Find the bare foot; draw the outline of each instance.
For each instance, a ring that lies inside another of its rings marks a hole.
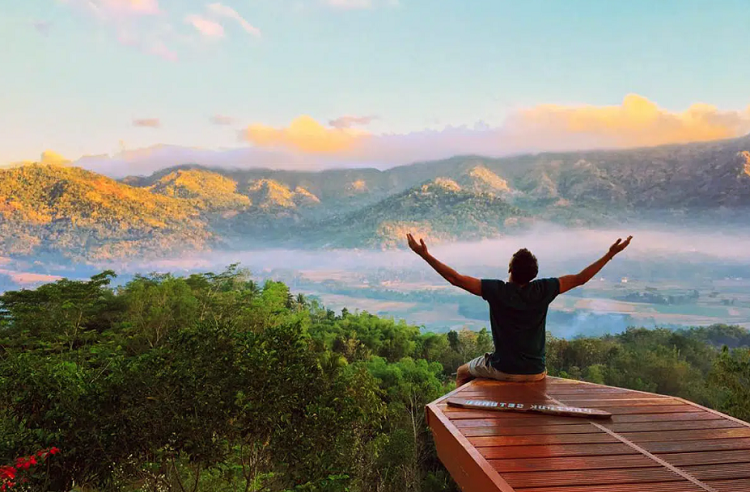
[[[470,374],[467,363],[458,368],[457,372],[456,381],[456,386],[457,388],[469,382],[475,378]]]

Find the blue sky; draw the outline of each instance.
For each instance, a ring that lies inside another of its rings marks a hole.
[[[24,0],[0,5],[0,124],[2,128],[0,163],[35,158],[47,148],[72,158],[164,143],[214,148],[263,145],[254,135],[239,139],[240,130],[254,124],[283,129],[301,115],[309,115],[329,132],[331,120],[344,116],[365,117],[355,129],[368,135],[399,134],[484,122],[492,128],[504,127],[515,113],[547,104],[564,108],[617,107],[627,94],[637,94],[657,105],[661,114],[680,114],[698,102],[713,105],[716,112],[741,119],[732,132],[744,132],[750,99],[750,44],[747,40],[750,11],[747,1],[641,1],[369,0],[75,0]],[[275,145],[285,146],[292,140],[274,139]],[[211,122],[218,115],[226,124]]]

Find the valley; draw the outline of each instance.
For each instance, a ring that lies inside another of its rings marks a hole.
[[[496,159],[467,156],[386,169],[344,169],[310,172],[257,169],[211,169],[187,163],[149,175],[115,179],[58,161],[0,169],[0,291],[31,286],[63,277],[84,278],[105,269],[115,270],[125,281],[134,274],[155,271],[183,273],[218,270],[237,262],[261,279],[281,280],[297,292],[310,295],[331,309],[347,308],[405,320],[434,331],[487,326],[486,303],[445,285],[435,274],[404,251],[407,231],[421,237],[474,276],[504,276],[507,259],[519,244],[530,244],[552,276],[581,270],[619,234],[634,233],[637,242],[624,267],[611,265],[601,279],[553,303],[549,319],[551,333],[566,337],[619,332],[632,325],[681,327],[726,322],[750,327],[747,217],[750,201],[750,136],[739,139],[639,149],[539,154]]]

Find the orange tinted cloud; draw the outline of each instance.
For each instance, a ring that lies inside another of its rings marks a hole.
[[[2,274],[10,276],[13,282],[23,285],[45,283],[60,280],[62,277],[52,275],[40,274],[29,272],[21,272],[4,269],[0,269],[0,274]]]
[[[224,37],[224,29],[222,25],[199,15],[187,15],[185,18],[185,22],[191,25],[203,35],[207,37],[216,38]]]
[[[43,164],[47,164],[60,165],[65,164],[71,162],[61,155],[55,152],[50,150],[45,150],[47,151],[42,152],[41,157],[39,162]]]
[[[133,119],[133,126],[139,127],[143,127],[158,128],[161,126],[160,120],[157,118],[144,118],[140,119]]]
[[[750,133],[750,107],[744,110],[724,111],[707,104],[694,104],[682,112],[671,112],[641,96],[630,93],[619,106],[600,106],[540,105],[511,113],[502,125],[495,127],[479,124],[473,126],[447,127],[442,130],[426,130],[403,134],[373,134],[352,128],[353,124],[366,124],[371,118],[347,116],[332,120],[326,126],[308,116],[300,116],[287,127],[276,128],[261,124],[252,125],[242,132],[242,138],[258,147],[285,149],[304,153],[325,155],[327,161],[340,157],[342,162],[385,163],[391,164],[443,158],[466,153],[500,156],[518,152],[560,151],[611,148],[624,148],[714,140],[741,136]]]
[[[528,132],[537,136],[557,137],[567,135],[588,136],[601,139],[601,143],[620,147],[643,146],[713,140],[740,136],[750,132],[750,107],[744,111],[722,111],[711,105],[699,103],[691,105],[685,112],[673,113],[661,108],[644,97],[634,94],[628,94],[620,106],[576,106],[542,105],[521,111],[510,120],[521,134]]]
[[[258,147],[282,147],[310,153],[341,153],[351,150],[356,147],[360,140],[368,135],[366,132],[349,129],[325,127],[310,116],[300,116],[291,122],[287,128],[276,128],[260,124],[251,125],[242,132],[242,138]]]

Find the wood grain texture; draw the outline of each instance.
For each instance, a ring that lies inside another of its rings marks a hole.
[[[428,415],[440,458],[465,491],[590,492],[750,492],[750,424],[732,418],[682,399],[576,381],[548,378],[536,383],[510,383],[476,379],[430,405]],[[609,420],[499,411],[448,406],[448,398],[576,406],[603,410],[612,414]],[[472,473],[485,473],[490,480],[481,481]]]

